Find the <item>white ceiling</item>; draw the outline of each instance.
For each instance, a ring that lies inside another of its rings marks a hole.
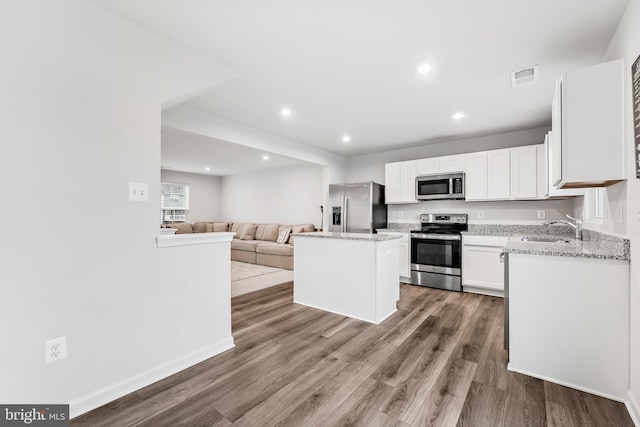
[[[162,132],[161,169],[217,176],[224,176],[265,169],[297,165],[306,163],[296,159],[257,150],[240,145],[174,129],[163,127]],[[264,159],[265,154],[269,159]]]
[[[102,4],[237,73],[237,77],[188,102],[187,106],[312,146],[348,156],[417,145],[542,126],[550,123],[550,106],[555,81],[562,72],[600,62],[629,0],[401,0],[335,0],[315,1],[293,0],[96,0]],[[515,88],[510,87],[510,71],[539,64],[540,78],[537,83]],[[432,72],[419,76],[415,70],[421,62],[431,63]],[[459,110],[467,117],[457,122],[450,116]],[[286,119],[279,112],[286,105],[293,113]],[[348,144],[340,141],[345,132],[352,138]]]

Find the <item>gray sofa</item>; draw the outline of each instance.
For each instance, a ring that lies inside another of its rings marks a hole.
[[[293,252],[294,236],[290,237],[285,243],[276,243],[280,231],[287,227],[291,227],[291,233],[314,232],[315,228],[313,224],[284,225],[280,224],[259,224],[244,222],[197,222],[192,224],[188,223],[166,225],[168,227],[177,229],[176,234],[231,231],[236,233],[231,243],[231,259],[237,261],[274,267],[291,270],[293,269]]]

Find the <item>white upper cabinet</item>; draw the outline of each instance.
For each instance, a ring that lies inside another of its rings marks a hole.
[[[469,201],[478,200],[487,200],[488,196],[487,178],[488,174],[487,165],[487,152],[470,153],[466,155],[465,188],[465,199]]]
[[[558,188],[580,188],[610,185],[625,179],[624,148],[624,77],[623,60],[620,59],[573,71],[563,74],[557,86],[553,107],[553,134],[555,139],[551,145],[553,154],[552,181]]]
[[[424,175],[435,174],[439,173],[439,162],[438,158],[426,158],[424,159],[420,159],[416,161],[416,175]]]
[[[510,153],[511,199],[534,199],[538,197],[538,168],[537,163],[538,153],[537,146],[525,146],[510,149]]]
[[[579,188],[563,189],[556,188],[553,184],[556,180],[553,178],[559,176],[559,168],[554,171],[554,157],[559,155],[559,150],[557,150],[556,140],[554,136],[555,132],[551,131],[545,136],[544,149],[544,171],[542,172],[544,180],[543,184],[545,191],[545,197],[550,198],[559,198],[584,195],[584,189]]]
[[[398,203],[416,203],[415,191],[416,161],[405,161],[403,162],[389,163],[385,165],[385,201],[387,204]]]
[[[510,169],[510,149],[504,149],[500,150],[496,150],[488,151],[487,163],[488,165],[488,176],[487,180],[488,192],[488,199],[495,200],[502,200],[510,198],[510,182],[511,178]]]
[[[446,156],[422,159],[416,160],[416,175],[424,175],[457,172],[465,172],[465,155],[453,155],[451,156]]]
[[[461,172],[465,171],[465,155],[455,155],[451,156],[439,157],[439,173]]]

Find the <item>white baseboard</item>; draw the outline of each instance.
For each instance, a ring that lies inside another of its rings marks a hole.
[[[635,425],[636,426],[640,427],[640,404],[630,389],[628,392],[628,398],[625,404],[630,415]]]
[[[612,394],[601,392],[597,390],[591,389],[587,387],[579,386],[571,383],[540,375],[523,370],[513,368],[509,362],[507,368],[508,370],[539,379],[571,388],[591,394],[626,404],[626,399],[622,396],[617,396]]]
[[[234,338],[231,336],[213,345],[185,356],[166,363],[141,373],[119,383],[114,384],[95,391],[80,397],[69,402],[70,408],[70,418],[74,418],[151,384],[168,377],[174,374],[234,347]]]

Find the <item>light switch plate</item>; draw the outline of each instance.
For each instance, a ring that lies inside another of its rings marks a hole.
[[[130,182],[129,185],[129,201],[135,201],[148,202],[148,184],[144,183],[140,183]]]

